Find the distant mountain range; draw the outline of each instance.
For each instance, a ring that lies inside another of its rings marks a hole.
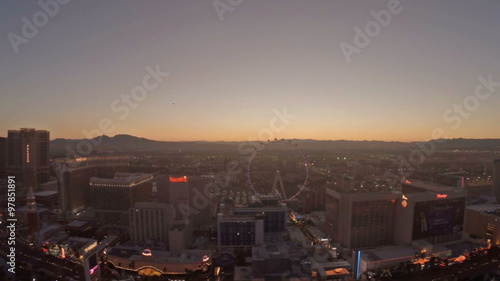
[[[50,149],[52,154],[65,153],[67,145],[74,148],[80,143],[93,143],[92,148],[98,151],[115,151],[119,152],[136,151],[154,151],[173,152],[181,150],[185,152],[190,151],[236,151],[241,142],[230,142],[182,141],[178,142],[164,141],[157,141],[124,134],[111,137],[103,136],[92,139],[55,139],[50,142]],[[356,149],[379,150],[401,150],[414,149],[424,142],[401,142],[367,141],[329,140],[294,139],[290,142],[297,144],[301,149],[312,150],[345,150]],[[459,139],[448,139],[436,146],[438,150],[464,149],[473,150],[487,150],[492,151],[500,149],[500,139]]]
[[[74,149],[80,143],[91,143],[93,148],[100,151],[166,151],[164,152],[181,150],[194,151],[226,150],[231,147],[235,147],[236,143],[214,142],[197,141],[193,142],[183,141],[179,142],[163,141],[159,141],[128,135],[120,134],[112,137],[106,136],[97,137],[92,139],[63,139],[61,138],[52,140],[50,144],[50,149],[51,153],[56,153],[65,152],[68,145]]]

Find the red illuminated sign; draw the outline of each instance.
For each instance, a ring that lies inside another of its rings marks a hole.
[[[438,199],[442,199],[447,198],[448,195],[446,194],[436,194],[436,196]]]
[[[408,205],[407,200],[409,199],[404,195],[402,195],[402,196],[403,201],[402,199],[401,204],[405,209]]]
[[[407,184],[411,184],[411,181],[407,180],[404,182]]]
[[[188,176],[185,176],[181,177],[169,177],[169,181],[173,183],[184,182],[188,182],[187,177]]]

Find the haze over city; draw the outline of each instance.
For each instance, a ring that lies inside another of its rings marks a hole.
[[[488,0],[367,0],[363,1],[275,0],[106,0],[3,0],[0,5],[0,249],[0,281],[450,281],[500,280],[500,29],[500,1]]]
[[[108,117],[115,127],[107,135],[128,134],[156,140],[246,141],[267,126],[276,109],[296,116],[275,137],[305,139],[411,141],[431,139],[434,128],[442,128],[447,138],[500,138],[498,110],[500,105],[499,88],[486,100],[480,100],[477,108],[465,118],[453,109],[476,91],[480,76],[497,82],[500,37],[498,33],[500,7],[495,1],[402,1],[398,11],[359,54],[354,53],[348,62],[340,46],[342,42],[354,46],[355,26],[365,31],[365,25],[375,19],[369,12],[387,9],[387,1],[354,2],[350,1],[307,2],[301,1],[245,1],[220,16],[211,1],[162,1],[134,2],[70,1],[26,42],[14,45],[7,35],[12,32],[22,37],[23,17],[30,19],[40,8],[35,2],[5,1],[0,9],[0,33],[6,36],[0,42],[0,51],[1,135],[9,128],[31,127],[51,130],[51,138],[86,138],[82,131],[98,129],[100,120]],[[129,95],[134,87],[142,85],[148,67],[170,73],[144,99],[131,105],[125,118],[120,118],[125,111],[111,110],[116,99],[115,108],[126,105],[121,95]],[[447,119],[442,116],[450,109]]]

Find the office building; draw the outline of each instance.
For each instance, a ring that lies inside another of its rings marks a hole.
[[[22,183],[26,189],[30,185],[35,191],[39,184],[49,181],[50,173],[49,144],[49,132],[44,130],[37,130],[30,128],[23,128],[19,130],[9,130],[6,142],[6,161],[5,166],[7,175],[16,176],[16,182]]]
[[[176,219],[183,219],[188,218],[192,219],[194,226],[198,227],[211,222],[211,215],[210,208],[212,203],[211,200],[211,195],[207,193],[208,187],[213,180],[213,178],[196,176],[168,176],[168,203],[174,205]],[[160,177],[158,181],[163,181]],[[161,183],[158,184],[161,188]]]
[[[188,205],[190,200],[189,183],[188,177],[187,176],[183,176],[177,177],[171,176],[168,178],[169,182],[169,198],[170,202],[176,206],[180,204],[184,204]]]
[[[465,216],[464,231],[469,234],[475,235],[484,239],[493,245],[500,245],[500,204],[485,204],[481,205],[476,205],[468,206],[465,211]]]
[[[285,231],[286,225],[286,206],[284,203],[280,203],[280,199],[279,194],[269,195],[262,195],[252,196],[238,192],[234,193],[231,192],[221,201],[226,203],[220,205],[219,212],[224,214],[226,216],[235,216],[258,217],[263,219],[264,225],[264,232],[269,233]]]
[[[415,180],[406,180],[402,185],[402,193],[398,199],[396,223],[397,226],[395,243],[410,243],[415,240],[424,240],[434,244],[456,241],[462,239],[464,217],[467,193],[465,189],[460,187],[443,185],[434,183]]]
[[[102,178],[94,177],[90,178],[91,208],[95,213],[98,220],[104,223],[111,223],[125,225],[129,224],[129,209],[134,206],[135,202],[140,202],[150,200],[152,193],[153,174],[131,173],[115,173],[114,178]]]
[[[58,203],[58,192],[55,190],[40,190],[36,192],[34,192],[37,202],[38,205],[51,209],[57,209]]]
[[[261,244],[264,240],[264,216],[251,216],[249,215],[245,216],[241,215],[224,216],[221,212],[218,216],[217,226],[218,238],[218,247],[249,247]]]
[[[433,244],[438,244],[457,241],[462,239],[464,215],[466,200],[466,190],[455,186],[447,186],[426,182],[406,180],[402,185],[402,192],[353,193],[339,189],[327,189],[326,216],[325,220],[326,224],[325,231],[331,236],[333,241],[341,244],[344,248],[361,249],[391,245],[408,245],[417,240],[423,240]]]
[[[133,173],[120,173],[116,172],[113,178],[105,178],[93,177],[90,179],[91,203],[91,207],[95,210],[124,211],[128,212],[135,202],[146,201],[151,198],[153,174]]]
[[[286,213],[284,207],[274,206],[267,207],[238,207],[229,209],[230,215],[235,216],[244,216],[259,217],[263,219],[264,225],[264,232],[268,233],[271,232],[281,232],[285,230],[286,226]]]
[[[173,206],[168,204],[155,202],[136,202],[133,208],[130,209],[130,224],[129,224],[132,241],[139,242],[153,241],[168,244],[169,231],[173,224]]]
[[[279,235],[286,231],[286,214],[285,205],[279,202],[279,195],[267,195],[251,196],[247,194],[238,192],[229,192],[222,201],[219,207],[219,212],[217,217],[218,239],[218,243],[219,247],[246,247],[258,245],[263,243],[265,234],[274,235]]]
[[[354,249],[380,246],[394,243],[395,218],[396,214],[396,202],[400,195],[392,192],[360,193],[353,193],[344,189],[331,189],[327,188],[326,195],[325,231],[331,236],[333,241],[340,244],[344,247]]]
[[[466,192],[458,190],[450,191],[443,193],[425,192],[417,193],[401,194],[397,204],[397,208],[395,240],[395,244],[408,244],[415,240],[423,240],[434,244],[438,244],[461,240],[462,239],[464,216],[466,200]]]
[[[99,156],[97,157],[92,157],[65,159],[65,158],[54,160],[53,165],[57,178],[59,201],[58,206],[63,217],[66,217],[81,211],[89,207],[91,202],[90,195],[90,178],[103,175],[111,177],[117,172],[128,172],[129,168],[129,156]]]

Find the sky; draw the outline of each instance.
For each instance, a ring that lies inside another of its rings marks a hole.
[[[6,136],[8,130],[28,127],[49,130],[52,138],[83,138],[101,133],[108,135],[127,134],[158,140],[179,141],[244,141],[271,137],[305,139],[411,141],[432,139],[436,129],[448,138],[500,138],[500,58],[500,3],[494,0],[388,1],[219,0],[147,1],[113,0],[106,1],[90,0],[40,0],[53,3],[48,9],[52,15],[46,16],[38,1],[3,0],[0,7],[0,136]],[[163,74],[156,80],[149,74],[156,69]],[[490,80],[489,87],[480,82],[479,76]],[[382,15],[377,23],[373,14],[390,15],[390,20]],[[144,87],[144,80],[148,81],[148,91]],[[133,98],[126,103],[123,96]],[[475,94],[478,87],[481,99]],[[283,119],[284,110],[289,118]]]

